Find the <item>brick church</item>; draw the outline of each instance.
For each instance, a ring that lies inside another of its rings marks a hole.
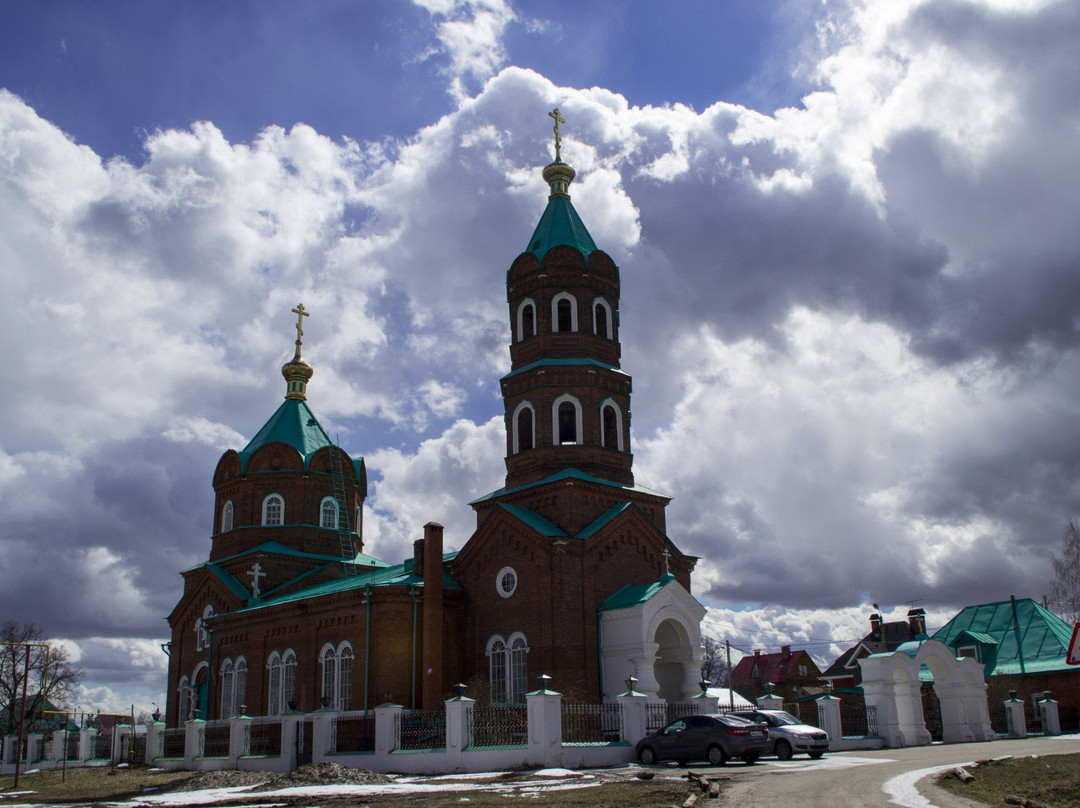
[[[410,558],[393,565],[364,553],[362,515],[367,489],[365,463],[335,446],[306,402],[313,369],[302,359],[303,305],[297,307],[296,355],[281,369],[287,386],[284,402],[242,451],[226,450],[213,475],[215,507],[209,559],[183,573],[184,593],[168,619],[171,630],[167,719],[172,727],[195,715],[211,719],[237,715],[276,715],[293,710],[365,710],[390,701],[412,709],[437,709],[457,682],[469,682],[471,696],[496,703],[520,703],[544,673],[568,699],[591,701],[612,699],[634,675],[638,692],[673,701],[698,692],[703,608],[689,593],[695,558],[683,554],[665,532],[665,507],[671,498],[635,484],[630,447],[631,377],[620,369],[618,266],[595,244],[567,194],[576,172],[560,159],[559,116],[555,110],[556,158],[542,173],[550,188],[549,202],[526,248],[505,273],[510,327],[510,370],[501,380],[506,430],[506,485],[473,501],[478,526],[459,551],[446,553],[442,526],[430,521]]]

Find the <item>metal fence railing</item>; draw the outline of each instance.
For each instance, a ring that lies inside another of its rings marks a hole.
[[[527,708],[523,705],[477,707],[467,713],[467,734],[471,747],[519,746],[527,746],[528,719]]]
[[[220,724],[208,724],[198,729],[198,756],[212,758],[229,756],[229,748],[231,728],[228,722]]]
[[[99,734],[94,738],[93,747],[91,751],[92,758],[96,760],[107,760],[111,758],[112,742],[112,737],[109,735],[103,735]]]
[[[373,714],[369,715],[341,715],[334,718],[331,723],[330,752],[335,753],[362,752],[373,752],[375,748],[375,719]]]
[[[164,729],[159,736],[160,746],[157,757],[171,759],[181,759],[185,757],[186,735],[186,729],[182,728]]]
[[[79,759],[80,735],[77,733],[72,733],[68,732],[65,737],[64,750],[64,758],[69,761]]]
[[[851,738],[876,737],[878,733],[876,707],[858,703],[840,704],[841,729],[844,738]]]
[[[243,756],[277,757],[281,755],[282,723],[277,719],[250,722],[244,727]]]
[[[684,701],[686,702],[649,702],[646,706],[646,732],[655,732],[673,720],[698,713],[698,706],[696,702]]]
[[[782,704],[782,709],[797,718],[804,724],[821,728],[820,712],[816,701],[805,701],[807,702],[787,703]]]
[[[399,750],[419,750],[442,749],[446,747],[446,729],[445,710],[400,712],[396,717],[396,726]]]
[[[616,742],[621,739],[621,722],[622,706],[616,703],[562,703],[562,743],[607,743]]]

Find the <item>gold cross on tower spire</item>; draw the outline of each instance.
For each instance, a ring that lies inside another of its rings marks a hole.
[[[555,122],[554,128],[555,140],[555,162],[561,162],[560,152],[561,146],[561,141],[560,124],[567,122],[561,117],[559,109],[555,108],[553,111],[548,113],[549,117],[553,118]]]
[[[303,331],[302,329],[303,317],[311,315],[305,309],[304,305],[301,302],[296,308],[290,310],[298,316],[296,327],[297,333],[296,344],[296,357],[300,357],[302,344]]]

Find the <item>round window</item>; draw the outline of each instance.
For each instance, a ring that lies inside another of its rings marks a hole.
[[[508,598],[516,591],[518,580],[517,574],[513,568],[508,566],[499,571],[496,581],[497,590],[501,597]]]

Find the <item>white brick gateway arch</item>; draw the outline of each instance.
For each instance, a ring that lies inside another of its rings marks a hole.
[[[932,740],[926,728],[922,706],[919,671],[924,664],[933,675],[935,689],[940,703],[944,743],[990,741],[994,736],[990,725],[983,666],[973,658],[957,658],[947,646],[935,640],[906,643],[893,653],[872,655],[859,661],[862,672],[862,685],[866,704],[876,708],[879,733],[889,747],[928,745]]]

